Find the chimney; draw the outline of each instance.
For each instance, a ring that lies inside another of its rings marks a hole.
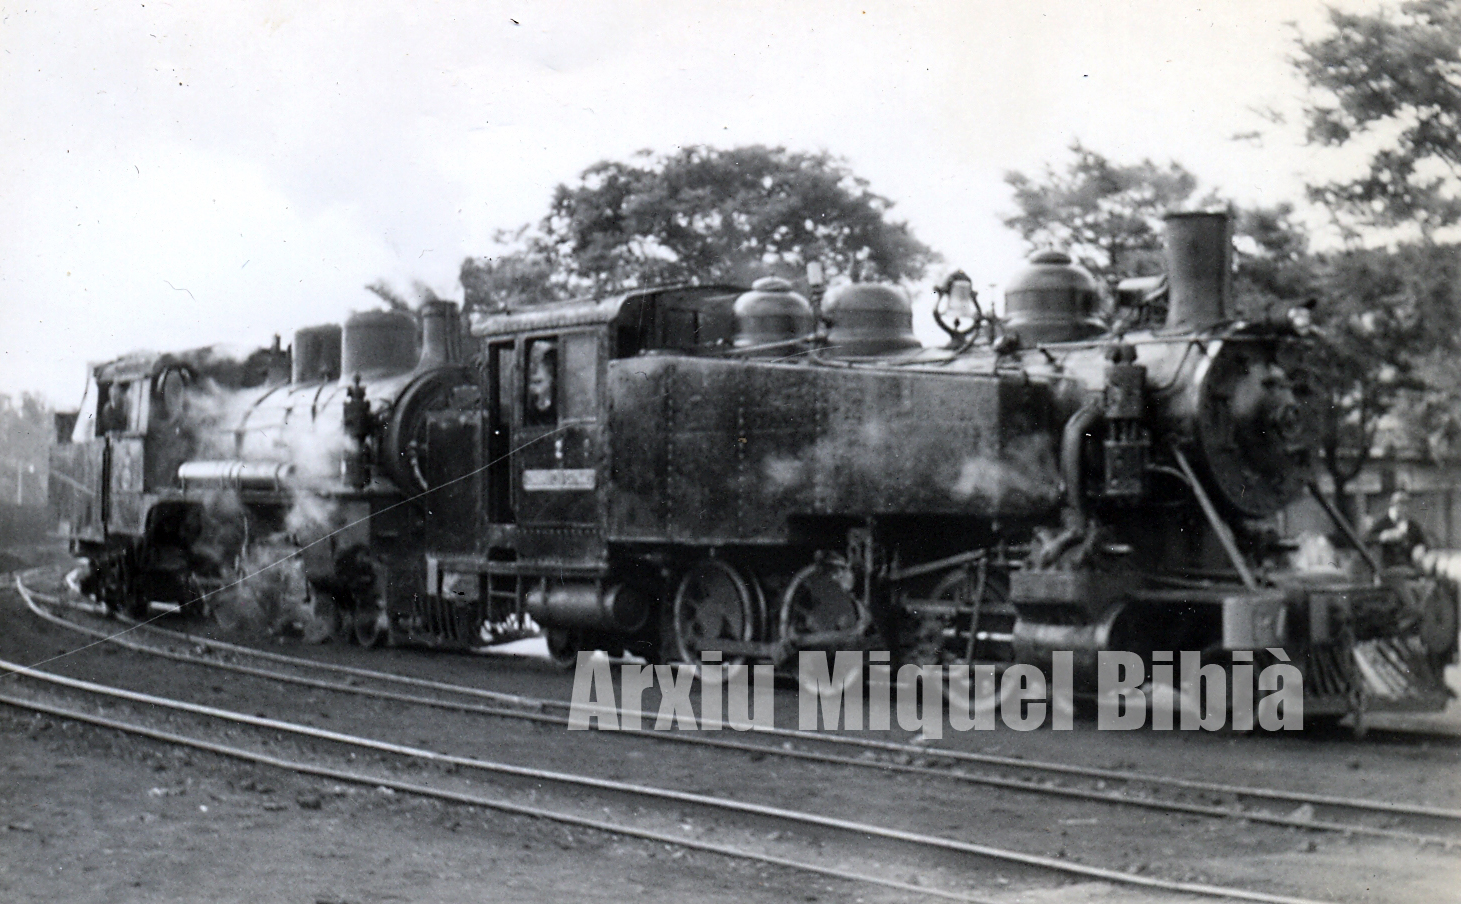
[[[418,370],[458,363],[461,359],[460,323],[457,303],[443,300],[432,300],[423,303],[420,309],[423,341]]]
[[[1229,319],[1231,310],[1232,226],[1228,212],[1169,213],[1165,218],[1169,289],[1167,325],[1169,330],[1193,331],[1206,329]]]

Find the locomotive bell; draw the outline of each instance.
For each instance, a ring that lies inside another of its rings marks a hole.
[[[901,351],[922,346],[912,332],[912,306],[900,289],[888,285],[869,283],[856,283],[841,287],[829,300],[824,309],[824,318],[831,325],[827,337],[832,352],[850,356],[869,356]]]
[[[374,310],[354,313],[347,320],[344,327],[341,378],[349,382],[357,375],[369,379],[409,372],[416,366],[420,355],[415,318],[407,312]]]
[[[1005,325],[1030,344],[1075,341],[1092,337],[1106,332],[1106,327],[1096,316],[1100,303],[1100,295],[1093,277],[1063,252],[1048,249],[1032,256],[1027,267],[1012,278],[1005,288]]]
[[[806,338],[815,331],[815,319],[812,308],[807,299],[793,291],[790,282],[776,277],[764,277],[753,282],[752,290],[739,296],[734,305],[737,332],[734,341],[735,347],[740,348],[770,345]],[[780,349],[765,349],[764,354],[779,354]]]

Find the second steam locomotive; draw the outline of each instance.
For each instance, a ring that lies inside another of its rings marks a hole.
[[[581,648],[691,663],[711,649],[733,658],[786,663],[800,650],[889,648],[905,663],[1049,662],[1054,651],[1074,650],[1077,682],[1092,685],[1097,652],[1198,650],[1216,662],[1236,651],[1280,651],[1303,672],[1307,713],[1443,705],[1442,667],[1456,658],[1457,599],[1449,584],[1415,571],[1369,567],[1360,575],[1295,570],[1264,522],[1313,486],[1312,405],[1291,361],[1306,339],[1289,323],[1243,323],[1232,317],[1230,225],[1222,213],[1169,216],[1167,277],[1140,300],[1151,317],[1115,328],[1100,318],[1095,282],[1060,253],[1042,253],[1009,285],[1001,321],[944,308],[951,344],[927,349],[913,337],[908,300],[888,285],[847,285],[818,310],[784,282],[635,290],[607,298],[460,315],[452,302],[429,302],[420,314],[373,312],[297,334],[291,350],[268,350],[241,364],[200,352],[133,356],[95,367],[75,433],[54,450],[55,496],[76,552],[91,563],[86,586],[113,606],[141,614],[152,600],[194,604],[257,571],[357,640],[473,648],[545,630],[552,654],[568,659]],[[944,303],[971,302],[967,284],[950,283]],[[1354,533],[1336,511],[1335,532]]]

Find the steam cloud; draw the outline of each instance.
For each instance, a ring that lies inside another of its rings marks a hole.
[[[171,478],[186,461],[242,461],[291,465],[279,488],[289,505],[281,521],[252,516],[235,487],[222,486],[207,490],[196,513],[202,522],[194,526],[193,552],[202,566],[216,574],[223,587],[208,595],[208,607],[225,630],[248,633],[295,634],[316,642],[332,635],[337,612],[333,601],[307,581],[300,549],[340,527],[340,506],[325,493],[325,485],[338,479],[341,459],[349,441],[344,431],[341,407],[345,392],[336,385],[293,386],[286,384],[240,387],[236,379],[242,364],[212,354],[201,376],[186,388],[183,405],[153,425],[149,440]]]

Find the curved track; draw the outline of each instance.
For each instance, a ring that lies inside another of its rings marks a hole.
[[[725,739],[706,735],[627,728],[617,732],[673,743],[690,744],[800,760],[924,776],[1015,791],[1210,818],[1238,818],[1269,825],[1451,846],[1461,825],[1461,811],[1415,804],[1395,803],[1221,783],[1021,759],[782,728],[758,728],[754,734],[823,747],[824,751]],[[549,713],[568,709],[560,700],[508,694],[391,673],[327,663],[202,638],[153,626],[142,626],[147,633],[194,645],[208,652],[225,652],[300,669],[350,676],[351,684],[157,648],[108,632],[72,623],[42,609],[39,600],[58,605],[60,600],[30,589],[17,577],[17,586],[34,614],[57,625],[149,655],[328,691],[503,718],[566,726],[567,716]],[[1232,805],[1218,806],[1052,783],[1051,776],[1105,783],[1120,782],[1130,791],[1197,792],[1230,798]],[[430,690],[446,696],[425,696],[363,686],[359,680]],[[1018,772],[1022,778],[963,771],[960,762]],[[1289,813],[1269,813],[1254,806],[1278,804],[1291,808]],[[855,757],[826,752],[825,748],[860,749],[863,755]],[[1357,821],[1368,817],[1389,819],[1391,825],[1378,826]],[[911,759],[939,763],[940,767],[911,763]],[[1410,822],[1413,828],[1396,828],[1396,821]],[[491,701],[492,705],[470,702],[462,698]]]
[[[783,808],[699,794],[449,754],[110,687],[50,673],[0,660],[0,670],[54,686],[88,694],[336,744],[427,763],[549,783],[594,792],[608,792],[663,804],[687,805],[728,814],[776,820],[796,826],[835,830],[859,839],[882,839],[933,851],[964,854],[1012,865],[1150,890],[1212,898],[1281,904],[1318,904],[1308,899],[1201,883],[1169,881],[974,843]],[[255,752],[181,733],[114,719],[35,700],[0,694],[0,702],[256,762],[343,781],[386,787],[668,843],[682,844],[686,839],[618,823],[594,820],[479,795],[447,791]],[[778,857],[774,858],[733,847],[698,842],[683,846],[815,872],[819,874],[957,900],[980,901],[967,895]]]

